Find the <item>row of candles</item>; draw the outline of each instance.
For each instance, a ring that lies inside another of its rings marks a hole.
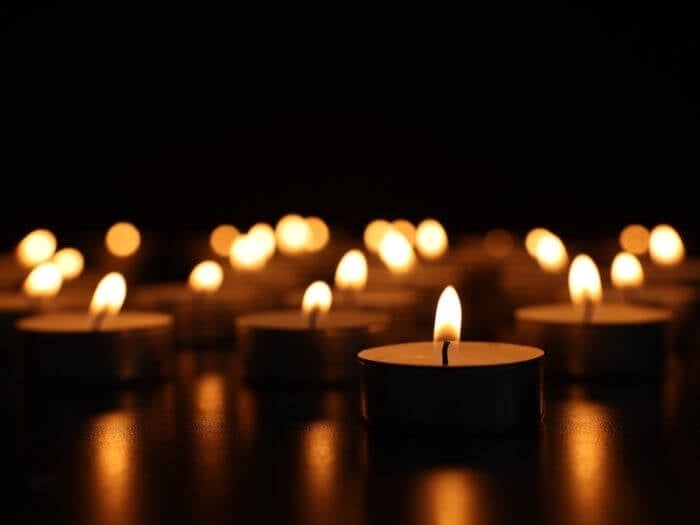
[[[222,287],[227,271],[217,260],[203,260],[191,271],[187,284],[141,286],[132,304],[152,306],[151,311],[121,311],[127,288],[124,276],[112,271],[98,282],[87,310],[74,312],[75,302],[53,301],[63,282],[80,278],[85,259],[75,247],[56,250],[56,238],[47,230],[35,230],[18,243],[15,259],[30,272],[23,283],[23,295],[8,293],[0,297],[0,314],[11,322],[3,324],[5,347],[17,333],[21,333],[25,376],[29,381],[110,383],[165,376],[171,372],[173,337],[192,343],[230,338],[235,333],[249,382],[260,384],[336,383],[357,381],[359,369],[363,416],[373,426],[433,431],[494,432],[531,425],[542,417],[542,371],[545,354],[547,376],[605,377],[654,375],[662,371],[666,327],[678,312],[659,307],[666,295],[653,307],[630,304],[643,297],[628,293],[643,284],[642,264],[637,257],[648,250],[653,263],[668,267],[680,265],[686,252],[679,234],[667,224],[651,230],[635,224],[622,231],[619,244],[627,250],[615,256],[611,268],[611,282],[624,293],[620,301],[603,303],[599,271],[589,255],[576,255],[568,270],[571,304],[528,305],[515,309],[516,328],[508,343],[460,341],[463,309],[456,288],[463,286],[463,274],[479,264],[473,248],[449,247],[448,236],[439,222],[429,218],[415,227],[409,221],[372,221],[362,236],[369,257],[376,255],[379,265],[356,247],[346,251],[335,268],[335,293],[324,281],[314,281],[303,294],[302,309],[265,310],[268,305],[298,301],[302,294],[286,288],[297,281],[284,281],[272,292],[247,276],[266,271],[268,276],[283,272],[269,264],[276,250],[285,255],[281,266],[291,267],[302,258],[313,267],[330,245],[330,230],[320,218],[287,215],[274,227],[260,222],[243,234],[229,224],[217,227],[208,238],[214,255],[229,258],[234,286]],[[562,273],[569,259],[564,243],[554,233],[538,227],[527,235],[524,246],[544,272]],[[133,258],[141,243],[140,231],[130,223],[117,223],[106,233],[105,244],[114,257]],[[509,233],[495,229],[483,241],[490,263],[522,267]],[[434,317],[433,341],[413,342],[425,328],[420,321],[442,289]],[[85,288],[75,289],[79,302],[87,303]],[[417,253],[427,264],[418,264]]]

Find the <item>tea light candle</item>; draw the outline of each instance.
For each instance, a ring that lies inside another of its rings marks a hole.
[[[569,285],[572,304],[553,304],[530,306],[517,309],[515,313],[517,342],[542,347],[547,354],[546,363],[547,373],[567,377],[608,377],[657,375],[662,371],[665,355],[666,329],[671,317],[669,310],[626,304],[602,304],[602,291],[599,273],[594,262],[587,255],[578,255],[572,263],[569,274]]]
[[[356,376],[355,355],[358,349],[370,344],[386,331],[389,321],[388,316],[382,313],[359,310],[330,310],[333,295],[327,284],[317,280],[309,286],[303,298],[302,311],[294,310],[270,311],[241,316],[236,320],[237,338],[242,352],[246,379],[254,383],[340,383],[352,381]]]
[[[169,315],[153,312],[120,312],[126,293],[126,284],[122,275],[114,272],[105,276],[97,286],[90,307],[90,312],[59,312],[27,317],[20,320],[17,324],[21,336],[24,359],[25,376],[30,381],[54,383],[76,383],[110,384],[164,376],[170,372],[172,364],[173,319]]]
[[[439,300],[435,317],[434,341],[408,343],[365,349],[358,354],[362,415],[370,426],[383,429],[435,434],[486,434],[507,432],[534,426],[540,421],[543,413],[542,380],[542,359],[544,352],[537,348],[501,343],[459,341],[461,325],[461,306],[456,291],[450,286],[444,290]]]

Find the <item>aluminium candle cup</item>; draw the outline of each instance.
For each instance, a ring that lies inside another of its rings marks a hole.
[[[241,316],[236,320],[237,340],[242,356],[246,381],[253,384],[304,384],[313,385],[354,383],[357,376],[356,354],[359,349],[380,342],[389,324],[389,316],[378,312],[355,310],[332,310],[318,318],[317,328],[311,329],[308,321],[299,310],[263,312]]]
[[[162,378],[170,374],[173,361],[173,320],[170,315],[153,312],[126,311],[104,319],[99,329],[92,328],[92,317],[86,312],[63,312],[31,316],[22,319],[16,324],[20,333],[23,352],[25,377],[29,383],[40,383],[109,385]]]
[[[588,322],[583,322],[583,308],[570,304],[555,304],[524,307],[516,310],[516,342],[540,347],[546,352],[545,369],[549,376],[565,379],[569,378],[610,379],[645,377],[660,377],[664,367],[666,354],[667,330],[671,315],[669,310],[632,305],[603,303],[595,305],[592,317]]]
[[[536,348],[502,343],[460,341],[452,344],[449,350],[450,360],[448,366],[442,366],[440,343],[416,342],[372,348],[361,351],[358,355],[362,416],[371,428],[421,435],[473,435],[506,433],[536,427],[543,415],[542,373],[543,351]]]

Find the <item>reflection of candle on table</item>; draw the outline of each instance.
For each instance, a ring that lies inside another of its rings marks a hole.
[[[20,320],[17,325],[22,337],[25,365],[25,375],[30,380],[53,382],[80,381],[95,383],[114,383],[161,376],[170,372],[172,361],[172,337],[173,321],[170,315],[152,312],[120,312],[126,293],[126,285],[123,277],[117,273],[110,273],[104,277],[97,287],[90,306],[90,312],[76,312],[54,313],[32,316]]]
[[[243,355],[246,377],[253,382],[303,383],[350,382],[355,376],[355,355],[358,349],[369,344],[385,331],[389,321],[388,316],[375,312],[359,310],[331,310],[332,295],[329,286],[322,282],[318,281],[309,286],[303,300],[301,311],[289,310],[263,312],[241,316],[236,321],[237,335]]]
[[[441,295],[435,317],[434,341],[399,344],[367,349],[358,353],[363,418],[373,427],[440,434],[445,433],[498,433],[535,425],[542,418],[542,403],[541,364],[543,352],[536,348],[500,343],[460,341],[461,311],[459,299],[453,287],[447,287]]]
[[[589,256],[579,255],[573,260],[569,274],[569,286],[572,304],[552,304],[524,307],[516,310],[517,342],[543,348],[547,355],[546,360],[547,372],[574,377],[597,376],[654,375],[660,372],[664,361],[665,329],[670,318],[670,312],[666,310],[625,304],[602,304],[602,289],[597,268]]]

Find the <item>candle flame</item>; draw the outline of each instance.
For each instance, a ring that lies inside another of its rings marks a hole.
[[[235,238],[231,246],[229,256],[231,265],[235,268],[239,270],[253,271],[262,269],[265,265],[268,259],[268,249],[265,243],[260,237],[256,237],[248,233]]]
[[[316,312],[323,314],[327,313],[330,309],[332,302],[332,293],[330,287],[324,281],[315,281],[307,287],[303,297],[302,306],[302,311],[306,314],[310,314]]]
[[[45,262],[38,265],[30,272],[25,281],[23,287],[24,292],[27,296],[37,298],[44,297],[54,297],[59,291],[63,282],[63,278],[58,265],[53,262]]]
[[[426,219],[420,222],[416,230],[415,239],[416,249],[421,256],[427,259],[436,259],[441,257],[446,251],[448,247],[448,238],[445,230],[441,224],[435,219]]]
[[[617,254],[612,263],[611,270],[611,279],[614,286],[618,288],[632,288],[642,286],[644,279],[643,269],[639,260],[634,254],[626,252],[621,252]]]
[[[197,264],[190,273],[188,283],[190,289],[196,292],[216,292],[221,287],[223,280],[223,270],[219,263],[212,260],[207,260]]]
[[[392,226],[388,221],[381,219],[377,219],[370,222],[364,230],[363,239],[367,250],[372,253],[378,253],[379,245],[388,229]]]
[[[104,276],[98,284],[93,295],[90,306],[90,313],[94,315],[114,315],[118,314],[122,307],[126,296],[126,282],[123,276],[117,272],[111,272]]]
[[[64,280],[71,280],[77,278],[82,272],[84,268],[84,258],[80,251],[74,248],[68,247],[60,250],[55,253],[52,259],[53,261],[58,267]]]
[[[602,290],[601,281],[598,269],[594,261],[588,255],[580,254],[573,259],[569,272],[568,278],[570,295],[571,299],[574,304],[583,304],[587,302],[599,303],[602,299]]]
[[[248,233],[262,249],[265,260],[269,259],[274,255],[276,248],[275,230],[269,224],[262,222],[254,224],[249,230]]]
[[[462,320],[462,310],[460,300],[458,294],[453,286],[449,286],[444,289],[439,298],[436,310],[433,341],[459,341],[460,337]]]
[[[122,258],[131,256],[139,249],[141,242],[141,235],[138,229],[132,223],[126,222],[117,222],[108,229],[105,238],[105,243],[108,250],[112,255]]]
[[[545,271],[552,273],[557,273],[561,271],[565,268],[568,261],[568,255],[565,246],[559,237],[550,232],[540,235],[535,248],[536,258],[540,267]]]
[[[351,249],[341,259],[337,267],[335,275],[335,283],[337,287],[342,290],[361,290],[365,288],[367,281],[368,272],[366,259],[363,253],[357,249]]]
[[[209,240],[210,245],[214,253],[222,257],[228,256],[234,239],[241,233],[233,225],[227,224],[223,224],[218,226],[211,232]]]
[[[305,218],[310,231],[310,235],[307,243],[306,250],[310,252],[316,252],[321,250],[328,244],[330,237],[330,231],[324,220],[319,217],[312,216]]]
[[[650,234],[649,241],[649,250],[652,260],[657,264],[665,266],[670,266],[678,264],[685,257],[685,250],[683,242],[680,236],[674,228],[666,224],[662,224],[653,228]]]
[[[417,228],[411,222],[406,219],[397,219],[390,224],[398,231],[408,240],[411,245],[415,244]]]
[[[625,227],[621,232],[619,238],[619,242],[623,250],[632,254],[639,255],[643,254],[648,250],[650,233],[648,229],[642,225],[638,224],[632,224]]]
[[[19,243],[16,250],[16,255],[20,263],[27,268],[31,268],[51,258],[56,249],[56,239],[53,233],[46,229],[37,229],[26,235]]]
[[[547,235],[551,235],[551,232],[544,228],[538,227],[529,231],[526,236],[525,240],[525,244],[526,250],[531,257],[537,259],[537,245],[539,241],[543,236]]]
[[[411,270],[415,262],[415,255],[412,246],[404,236],[396,230],[391,227],[385,234],[379,245],[379,256],[392,273],[402,274]]]
[[[278,248],[283,254],[294,255],[305,252],[310,240],[312,234],[308,223],[302,216],[295,214],[289,214],[282,217],[277,224],[275,230],[275,234]]]

